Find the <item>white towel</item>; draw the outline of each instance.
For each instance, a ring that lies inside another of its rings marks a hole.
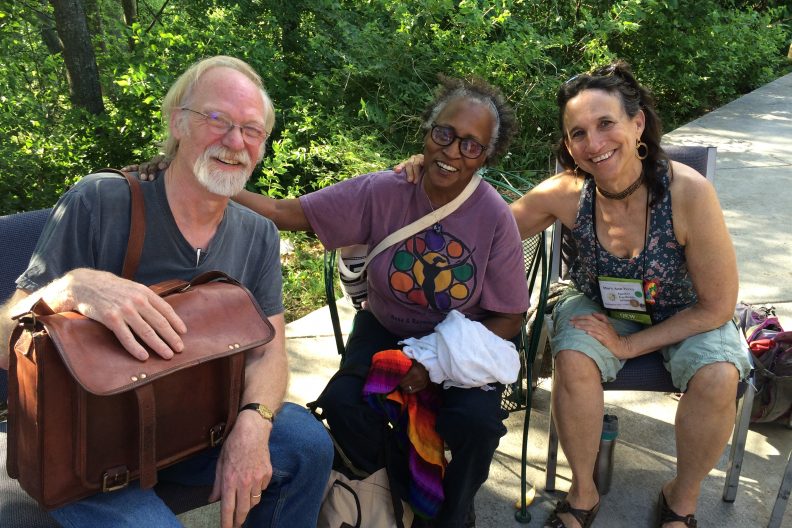
[[[495,382],[509,384],[516,381],[520,370],[520,360],[514,344],[496,335],[479,322],[469,320],[458,311],[452,310],[444,320],[435,327],[435,332],[419,339],[409,338],[399,342],[405,346],[403,350],[406,355],[422,364],[428,371],[431,381],[435,383],[442,383],[445,389],[451,386],[465,388],[481,387],[486,390],[492,388],[485,385]]]

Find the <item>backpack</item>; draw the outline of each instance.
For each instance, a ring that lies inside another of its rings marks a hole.
[[[750,421],[756,423],[783,420],[792,427],[792,331],[784,331],[777,318],[773,307],[755,306],[739,302],[735,312],[735,316],[738,327],[742,330],[752,354],[754,362],[756,395],[754,399]]]
[[[387,528],[410,528],[414,519],[413,511],[407,503],[399,498],[399,494],[391,490],[394,484],[386,469],[385,456],[383,456],[383,467],[373,473],[369,474],[355,467],[333,436],[332,432],[324,421],[322,409],[324,390],[317,400],[306,404],[314,416],[323,423],[334,444],[335,454],[333,468],[326,487],[318,519],[317,528],[364,528],[368,527]],[[355,376],[365,379],[368,369],[363,366],[343,367],[331,379],[328,385],[337,378],[343,376]]]

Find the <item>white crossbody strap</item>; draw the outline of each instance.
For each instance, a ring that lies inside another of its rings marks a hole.
[[[365,271],[371,260],[382,251],[395,244],[435,224],[452,213],[475,191],[482,179],[479,174],[474,174],[470,181],[460,194],[451,201],[421,218],[399,229],[388,236],[375,246],[367,256],[363,265],[358,271],[353,272],[348,269],[341,258],[338,261],[339,272],[345,279],[352,280],[358,279]]]

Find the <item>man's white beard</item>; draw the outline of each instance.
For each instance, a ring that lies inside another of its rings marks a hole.
[[[194,173],[197,179],[209,192],[226,197],[231,197],[242,191],[251,174],[248,169],[250,165],[250,160],[247,151],[233,152],[219,145],[212,145],[206,149],[202,155],[196,161],[193,168]],[[227,161],[231,160],[240,162],[239,169],[226,170],[211,166],[211,158],[218,158]]]

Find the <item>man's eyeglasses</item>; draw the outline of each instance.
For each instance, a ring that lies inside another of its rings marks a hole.
[[[268,134],[262,127],[250,124],[242,125],[235,124],[226,116],[217,112],[204,113],[187,107],[180,107],[179,110],[188,111],[202,118],[213,132],[225,135],[234,128],[239,128],[242,134],[244,141],[249,144],[256,144],[266,139]]]
[[[457,135],[453,127],[444,126],[432,123],[430,138],[438,145],[444,147],[451,144],[457,139],[459,139],[459,150],[461,155],[467,158],[472,159],[479,158],[487,147],[471,138],[462,138]]]

